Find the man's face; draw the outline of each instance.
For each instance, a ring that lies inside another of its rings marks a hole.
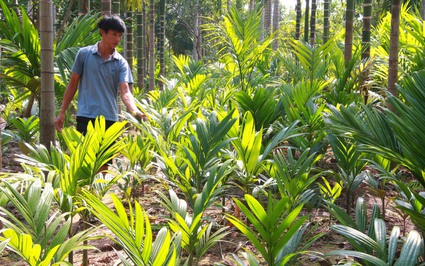
[[[115,30],[109,30],[106,32],[103,30],[101,30],[102,39],[105,44],[112,48],[116,48],[118,45],[122,37],[123,33]]]

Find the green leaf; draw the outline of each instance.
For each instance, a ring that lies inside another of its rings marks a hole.
[[[248,207],[241,203],[238,199],[234,199],[234,201],[251,223],[251,225],[247,225],[242,221],[231,215],[226,215],[226,218],[247,237],[261,254],[265,261],[270,265],[282,259],[280,255],[282,251],[290,241],[293,236],[299,231],[308,216],[297,219],[300,212],[303,206],[299,205],[288,214],[286,198],[278,201],[270,194],[268,198],[267,211],[263,208],[257,199],[247,193],[245,197]]]
[[[260,253],[263,257],[267,257],[268,252],[267,251],[264,246],[257,237],[256,233],[253,231],[246,225],[241,221],[235,217],[228,214],[227,213],[226,218],[226,219],[234,225],[242,234],[246,236]]]
[[[326,204],[325,206],[332,215],[334,217],[342,224],[346,226],[348,226],[355,229],[359,229],[357,225],[351,218],[347,213],[347,212],[337,205],[331,202],[325,200]]]
[[[159,266],[163,265],[167,258],[171,244],[171,237],[167,229],[165,228],[161,228],[152,247],[152,255],[153,259],[152,266],[154,265],[158,265]]]
[[[372,265],[381,266],[387,266],[387,263],[381,259],[376,257],[372,255],[357,251],[345,250],[335,250],[337,251],[333,251],[326,253],[326,256],[345,256],[354,257],[368,262],[372,264]]]
[[[423,249],[423,240],[421,236],[417,231],[413,230],[409,234],[402,248],[399,258],[394,265],[395,266],[412,266],[417,264],[418,260],[418,256],[420,252],[421,249]]]
[[[377,253],[376,256],[382,259],[387,259],[386,256],[387,256],[386,249],[387,242],[386,241],[386,227],[385,222],[381,219],[378,218],[374,220],[375,236],[377,237],[375,238],[377,243],[380,247],[382,251],[382,253]]]
[[[110,196],[113,201],[114,204],[120,220],[122,224],[123,224],[125,228],[130,228],[130,226],[127,215],[126,210],[121,201],[116,195],[112,194]]]
[[[111,194],[116,209],[120,209],[120,215],[114,212],[97,198],[93,195],[86,191],[82,191],[82,195],[84,196],[84,199],[90,207],[93,214],[104,224],[112,231],[117,238],[117,241],[123,246],[124,250],[127,255],[131,259],[133,263],[140,264],[144,263],[143,260],[140,248],[140,246],[136,246],[136,241],[133,230],[130,226],[130,222],[129,222],[126,214],[122,212],[124,209],[121,203],[115,195]],[[136,217],[136,219],[144,219],[147,217]],[[135,216],[132,212],[129,216]],[[136,224],[138,223],[136,220]]]
[[[275,256],[277,256],[279,251],[281,250],[289,243],[291,239],[300,229],[305,221],[307,220],[308,216],[304,216],[295,221],[295,217],[292,223],[281,239],[277,242],[273,252],[271,253]]]
[[[2,253],[4,249],[7,245],[10,240],[8,239],[5,240],[0,242],[0,253]]]
[[[252,224],[262,237],[268,239],[270,236],[268,231],[267,230],[268,228],[260,221],[256,218],[255,213],[256,210],[251,210],[248,208],[241,202],[237,199],[233,199],[234,201],[241,210]],[[255,197],[255,199],[249,198],[252,200],[256,201]]]
[[[366,205],[363,198],[361,197],[360,196],[357,200],[356,205],[356,216],[355,214],[356,223],[358,226],[359,231],[364,232],[366,232],[367,220],[367,212]]]
[[[344,225],[332,225],[330,228],[336,232],[344,236],[357,250],[370,251],[374,250],[380,254],[383,254],[383,251],[376,241],[375,241],[363,233],[357,230]]]
[[[388,247],[388,264],[391,265],[394,263],[396,254],[398,241],[399,241],[400,229],[400,228],[396,226],[394,227],[393,228],[390,237]]]
[[[258,201],[252,196],[248,194],[245,194],[245,199],[249,207],[253,212],[254,214],[262,224],[266,227],[270,227],[271,225],[270,221],[268,218],[268,216],[264,209]]]
[[[52,248],[48,250],[47,254],[45,254],[43,260],[37,265],[40,266],[46,266],[50,265],[56,253],[60,246],[61,245],[57,245]]]
[[[3,236],[1,240],[9,239],[8,245],[15,253],[19,255],[30,265],[36,265],[39,260],[41,253],[41,246],[37,244],[33,244],[31,235],[25,234],[18,234],[11,229],[7,229],[3,230]]]

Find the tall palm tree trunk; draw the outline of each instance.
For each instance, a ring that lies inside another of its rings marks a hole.
[[[398,52],[399,34],[400,18],[401,4],[401,0],[393,0],[391,8],[391,26],[389,56],[388,80],[388,91],[393,95],[397,95],[397,90],[395,85],[398,79]],[[394,112],[394,108],[388,101],[387,104],[389,109]]]
[[[271,2],[273,0],[264,0],[263,15],[263,31],[264,35],[263,36],[264,39],[268,37],[270,35],[271,29],[272,11],[272,7]]]
[[[31,18],[32,21],[35,21],[35,13],[34,11],[35,9],[33,1],[28,0],[30,1],[27,2],[27,14],[29,18]],[[15,0],[14,3],[15,6],[17,7],[15,11],[16,11],[16,14],[20,17],[22,17],[21,10],[22,9],[18,8],[19,6],[19,1],[17,0]]]
[[[52,0],[40,0],[40,41],[41,51],[40,55],[41,65],[41,91],[40,114],[40,143],[49,149],[50,149],[50,145],[55,139],[55,128],[54,124],[55,114],[54,74],[53,45],[54,42],[53,37],[53,7]]]
[[[324,26],[323,39],[323,43],[325,43],[329,40],[330,28],[330,4],[331,0],[324,0]]]
[[[165,0],[160,0],[159,5],[160,26],[159,34],[158,39],[158,50],[160,69],[160,75],[161,77],[165,77],[166,72],[165,67],[165,17]],[[160,90],[162,90],[164,86],[163,87],[163,83],[160,78],[158,85]]]
[[[146,59],[145,52],[146,44],[145,46],[146,30],[145,32],[146,26],[145,14],[146,12],[145,7],[145,3],[142,3],[142,10],[139,10],[137,14],[137,33],[136,37],[137,47],[137,82],[138,86],[141,90],[145,89],[144,79],[146,75]]]
[[[362,61],[368,61],[370,58],[370,46],[371,30],[372,8],[372,0],[364,0],[363,5],[363,18],[362,41]],[[361,90],[364,97],[364,102],[366,103],[368,99],[368,87],[369,73],[369,69],[367,66],[364,72],[363,84],[362,85],[362,90]]]
[[[120,14],[121,7],[120,0],[112,0],[112,14],[120,15],[118,14]]]
[[[111,13],[111,11],[112,7],[111,9],[112,3],[111,5],[111,0],[101,0],[101,13],[103,16],[110,15]]]
[[[252,13],[255,7],[255,0],[250,0],[249,3],[249,12]]]
[[[312,0],[311,18],[310,25],[310,45],[313,46],[314,46],[315,42],[316,28],[316,16],[317,4],[317,0]]]
[[[425,1],[422,0],[421,3],[421,4],[420,12],[422,20],[425,20]]]
[[[149,22],[150,20],[149,27],[149,79],[149,90],[153,91],[155,88],[155,35],[155,21],[154,17],[155,13],[155,2],[154,0],[150,0],[149,11]]]
[[[193,59],[196,61],[200,59],[201,58],[200,49],[200,7],[199,0],[197,0],[195,9],[196,11],[194,15],[195,16],[194,21],[194,27],[193,46]]]
[[[272,46],[273,50],[277,50],[279,46],[279,37],[278,39],[279,33],[279,28],[280,18],[279,5],[280,1],[278,0],[274,0],[273,5],[273,31],[276,35],[276,37],[274,41]]]
[[[354,0],[347,0],[346,12],[345,33],[345,39],[344,56],[345,64],[349,64],[348,63],[352,58],[353,35],[353,31],[354,11]]]
[[[194,29],[193,46],[193,58],[195,61],[199,60],[198,47],[199,28],[199,10],[196,8],[194,23]]]
[[[306,0],[305,17],[304,34],[304,40],[307,44],[308,43],[309,37],[309,25],[310,7],[310,1],[308,0]]]
[[[133,70],[134,65],[133,60],[134,47],[133,40],[133,18],[132,16],[133,12],[129,11],[125,13],[127,14],[127,15],[126,22],[127,20],[126,35],[126,59],[131,70]]]
[[[295,39],[298,40],[300,39],[301,33],[301,19],[302,15],[301,0],[297,0],[296,7],[296,26]]]

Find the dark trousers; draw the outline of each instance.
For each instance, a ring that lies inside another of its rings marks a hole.
[[[77,119],[77,124],[76,128],[81,134],[85,135],[87,132],[87,127],[89,122],[91,121],[94,126],[94,124],[96,119],[94,118],[89,118],[85,117],[77,116],[76,121]],[[106,129],[107,129],[115,123],[115,121],[106,120],[105,123]],[[112,160],[111,160],[107,162],[107,165],[111,165],[112,164]]]
[[[76,126],[77,131],[78,131],[84,135],[86,134],[87,130],[88,123],[91,121],[94,126],[95,120],[95,118],[89,118],[85,117],[77,116],[77,128]],[[105,120],[106,128],[107,129],[115,123],[115,121]]]

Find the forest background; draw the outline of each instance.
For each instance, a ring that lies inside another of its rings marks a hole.
[[[1,116],[0,249],[3,260],[33,265],[93,265],[94,241],[110,238],[116,257],[107,265],[213,265],[276,265],[297,264],[420,265],[425,259],[423,240],[424,224],[425,140],[424,1],[297,0],[293,10],[277,0],[249,1],[152,0],[148,1],[0,1],[0,66]],[[79,47],[95,43],[100,38],[96,24],[101,15],[120,14],[128,28],[119,50],[128,61],[136,80],[132,89],[140,108],[148,115],[148,121],[139,121],[122,109],[123,121],[106,130],[100,117],[84,138],[73,127],[76,106],[74,101],[67,115],[66,127],[61,135],[55,131],[53,122],[70,74],[70,69]],[[318,249],[316,243],[337,234],[347,244],[328,250]],[[235,247],[205,264],[205,258],[224,244]],[[115,163],[106,176],[97,174],[98,168],[113,158]],[[413,229],[392,222],[388,213],[396,213],[401,220],[413,224]],[[325,210],[328,214],[324,220],[316,219]]]

